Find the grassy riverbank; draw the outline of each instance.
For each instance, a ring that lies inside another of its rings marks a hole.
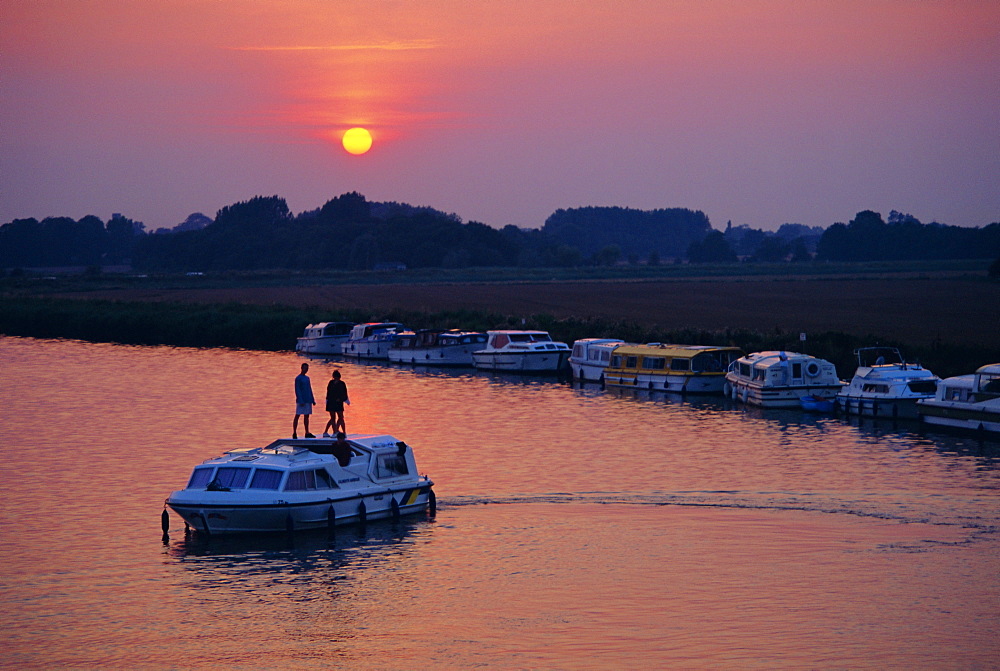
[[[675,342],[691,344],[736,345],[748,351],[779,349],[805,352],[833,361],[844,377],[856,366],[852,352],[856,347],[877,344],[901,346],[910,359],[918,359],[937,374],[944,376],[966,373],[985,363],[1000,361],[1000,344],[974,345],[935,341],[925,345],[888,340],[868,334],[854,334],[838,331],[811,332],[803,343],[798,332],[779,329],[766,331],[743,328],[694,328],[664,329],[635,321],[600,318],[558,317],[544,313],[526,316],[468,309],[434,311],[394,309],[357,309],[334,311],[328,309],[242,303],[94,300],[21,296],[0,298],[0,334],[46,338],[66,338],[126,344],[240,348],[266,350],[291,350],[306,323],[328,320],[362,321],[379,320],[399,321],[413,328],[461,328],[473,330],[496,328],[535,328],[547,330],[557,339],[569,342],[582,337],[617,337],[630,342]]]

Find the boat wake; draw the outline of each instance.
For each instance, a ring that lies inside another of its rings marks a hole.
[[[995,497],[956,497],[945,495],[911,495],[892,493],[859,493],[851,498],[843,494],[779,492],[721,491],[678,491],[642,493],[615,492],[545,493],[516,495],[503,497],[459,496],[438,498],[438,508],[486,505],[557,505],[566,504],[640,506],[668,506],[806,512],[822,514],[847,515],[864,518],[966,529],[970,540],[997,533],[1000,529],[1000,514],[993,512],[997,509]]]

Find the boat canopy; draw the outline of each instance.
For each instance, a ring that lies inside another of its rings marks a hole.
[[[982,392],[1000,395],[1000,363],[986,364],[978,369],[975,374],[977,382],[977,391]]]
[[[633,356],[661,356],[671,358],[686,358],[690,359],[702,353],[727,353],[742,356],[744,351],[737,347],[705,346],[650,343],[652,344],[628,345],[622,345],[614,349],[614,355]]]

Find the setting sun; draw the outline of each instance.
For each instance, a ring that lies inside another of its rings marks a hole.
[[[344,133],[342,143],[345,150],[352,154],[358,155],[366,153],[371,148],[372,142],[372,136],[368,130],[360,127],[356,127],[348,130]]]

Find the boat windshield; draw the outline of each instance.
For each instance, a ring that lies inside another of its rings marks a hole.
[[[979,386],[979,391],[991,394],[1000,394],[1000,374],[990,374],[984,373],[980,375]]]
[[[402,475],[406,475],[409,473],[407,461],[403,456],[396,454],[383,454],[378,456],[376,464],[378,478],[394,477]]]
[[[525,343],[532,342],[548,342],[552,340],[549,334],[533,334],[524,333],[520,334],[509,334],[509,338],[511,342]]]
[[[934,380],[915,380],[907,383],[908,388],[914,393],[923,394],[931,394],[935,393],[937,386],[937,382]]]
[[[897,348],[887,347],[872,347],[870,348],[862,348],[856,351],[858,358],[859,366],[863,366],[868,367],[880,365],[896,365],[905,363],[901,354]]]

